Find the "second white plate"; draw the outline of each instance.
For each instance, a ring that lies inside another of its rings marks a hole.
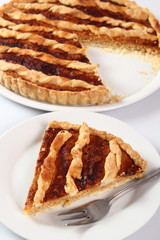
[[[40,146],[41,136],[45,129],[49,121],[55,120],[62,121],[68,121],[74,123],[80,123],[84,120],[90,126],[101,130],[105,130],[114,134],[122,138],[141,154],[142,157],[148,161],[148,171],[160,166],[160,157],[157,152],[147,140],[133,129],[126,124],[116,119],[101,114],[83,111],[64,111],[45,114],[32,118],[16,126],[0,137],[0,151],[1,155],[0,162],[1,169],[0,180],[1,197],[0,198],[0,221],[12,230],[21,236],[27,239],[33,240],[37,239],[42,240],[49,240],[53,239],[63,240],[67,239],[74,240],[86,240],[91,239],[95,240],[100,236],[106,236],[110,240],[120,240],[126,237],[136,231],[146,223],[153,215],[157,209],[160,203],[160,191],[159,193],[160,182],[154,185],[142,187],[133,192],[113,206],[113,208],[108,217],[92,226],[84,227],[67,227],[62,224],[56,215],[57,211],[62,211],[62,209],[54,210],[31,217],[24,215],[22,211],[29,186],[30,186],[33,176],[36,160]],[[73,207],[93,199],[93,196],[79,201],[72,206]],[[97,196],[102,197],[103,195]]]

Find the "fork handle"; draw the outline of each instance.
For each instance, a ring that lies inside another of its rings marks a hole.
[[[147,183],[154,181],[156,181],[160,179],[160,168],[157,169],[146,175],[140,179],[137,179],[132,183],[128,186],[121,190],[117,193],[115,194],[111,197],[107,198],[107,202],[108,200],[112,205],[112,203],[128,193],[129,192],[141,186],[146,184]]]

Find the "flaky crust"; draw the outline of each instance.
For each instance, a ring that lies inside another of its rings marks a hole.
[[[28,97],[33,99],[56,104],[61,104],[65,105],[67,104],[71,105],[90,104],[100,104],[106,102],[108,102],[110,98],[110,94],[108,90],[103,86],[98,86],[94,88],[90,89],[86,89],[86,91],[77,92],[65,91],[61,91],[48,89],[44,87],[39,86],[36,84],[25,80],[20,78],[15,78],[6,74],[5,73],[5,72],[0,71],[0,83],[5,87],[25,97]]]
[[[129,144],[124,143],[122,139],[115,136],[104,131],[99,131],[93,128],[89,128],[86,123],[82,123],[82,125],[73,124],[66,122],[60,122],[54,121],[48,124],[48,129],[62,129],[55,138],[52,143],[50,149],[50,153],[45,159],[43,164],[40,169],[36,169],[35,176],[31,185],[28,197],[26,201],[26,206],[24,210],[27,214],[31,215],[48,209],[57,206],[65,206],[79,199],[83,196],[87,196],[110,189],[126,182],[132,179],[141,177],[146,169],[147,164],[145,160],[143,160],[137,152],[133,150]],[[88,145],[90,141],[90,135],[98,136],[103,139],[109,141],[110,151],[105,160],[104,169],[104,176],[102,180],[98,183],[93,186],[79,192],[74,181],[76,179],[81,179],[81,173],[83,168],[82,155],[84,146]],[[68,131],[71,129],[79,132],[79,137],[71,151],[72,159],[70,166],[66,175],[66,184],[64,187],[66,195],[53,200],[43,201],[46,192],[52,179],[54,179],[56,166],[54,165],[56,156],[60,148],[67,140],[72,134]],[[120,169],[121,165],[123,161],[122,150],[128,154],[132,160],[141,170],[132,175],[127,176],[122,171],[121,175],[117,175]],[[33,201],[31,201],[29,197],[31,194],[35,194]],[[38,182],[38,187],[36,191],[35,186]],[[50,158],[52,154],[52,161]]]

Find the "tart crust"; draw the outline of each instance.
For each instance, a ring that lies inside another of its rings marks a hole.
[[[73,124],[66,122],[60,122],[55,121],[50,122],[43,137],[34,177],[26,201],[24,211],[27,214],[31,215],[59,206],[66,206],[79,199],[82,197],[101,192],[104,192],[110,189],[125,183],[129,180],[142,177],[142,176],[146,169],[147,164],[145,160],[143,160],[137,152],[133,150],[131,146],[123,141],[122,139],[104,131],[100,131],[89,127],[86,123],[82,123],[82,125]],[[87,171],[92,172],[97,161],[102,164],[102,168],[97,167],[101,165],[96,165],[96,170],[101,176],[100,178],[98,174],[93,183],[84,172]],[[97,150],[101,151],[101,146],[97,141],[93,143],[91,139],[96,138],[104,144],[108,144],[108,149],[104,155]],[[90,154],[89,152],[91,147],[95,147],[96,149],[95,153],[92,152],[92,163],[86,166],[87,162],[86,154]],[[70,142],[68,144],[72,146],[68,153],[67,150],[67,142],[70,141],[75,133],[78,134],[76,139],[74,140],[74,144]],[[63,166],[59,163],[61,154],[63,154],[63,162],[67,167]],[[63,177],[58,170],[61,169],[64,168],[66,173]],[[60,181],[63,178],[63,183],[56,188],[56,181]],[[48,131],[55,136],[51,140],[51,135],[47,135]],[[82,186],[78,185],[81,181],[83,182]],[[49,146],[46,145],[49,140],[50,142]],[[68,159],[70,159],[68,166],[67,163]],[[102,159],[100,156],[102,154]]]
[[[110,98],[110,94],[108,89],[107,89],[103,86],[98,86],[86,89],[85,91],[77,92],[52,90],[41,86],[39,86],[35,83],[25,80],[19,77],[15,78],[9,75],[2,71],[0,71],[0,83],[7,88],[23,96],[33,99],[51,103],[75,105],[78,104],[101,104],[108,101]]]

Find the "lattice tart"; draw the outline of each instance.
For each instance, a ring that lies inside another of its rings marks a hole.
[[[95,45],[114,50],[133,52],[138,52],[150,58],[155,57],[154,60],[158,61],[160,52],[159,48],[160,30],[159,23],[149,10],[139,7],[136,3],[126,0],[33,0],[14,0],[3,6],[0,11],[0,83],[7,88],[26,97],[52,103],[65,104],[100,104],[110,102],[112,98],[108,87],[104,85],[99,76],[95,65],[91,64],[86,55],[86,49],[80,44],[84,43],[88,46]]]
[[[146,168],[147,163],[140,156],[130,145],[123,142],[123,140],[111,134],[88,127],[87,123],[82,123],[82,125],[73,124],[66,122],[60,122],[55,121],[50,122],[43,136],[42,143],[36,165],[34,177],[26,201],[24,211],[26,214],[33,215],[35,214],[57,206],[65,206],[83,197],[110,189],[135,178],[140,178],[143,174]]]

